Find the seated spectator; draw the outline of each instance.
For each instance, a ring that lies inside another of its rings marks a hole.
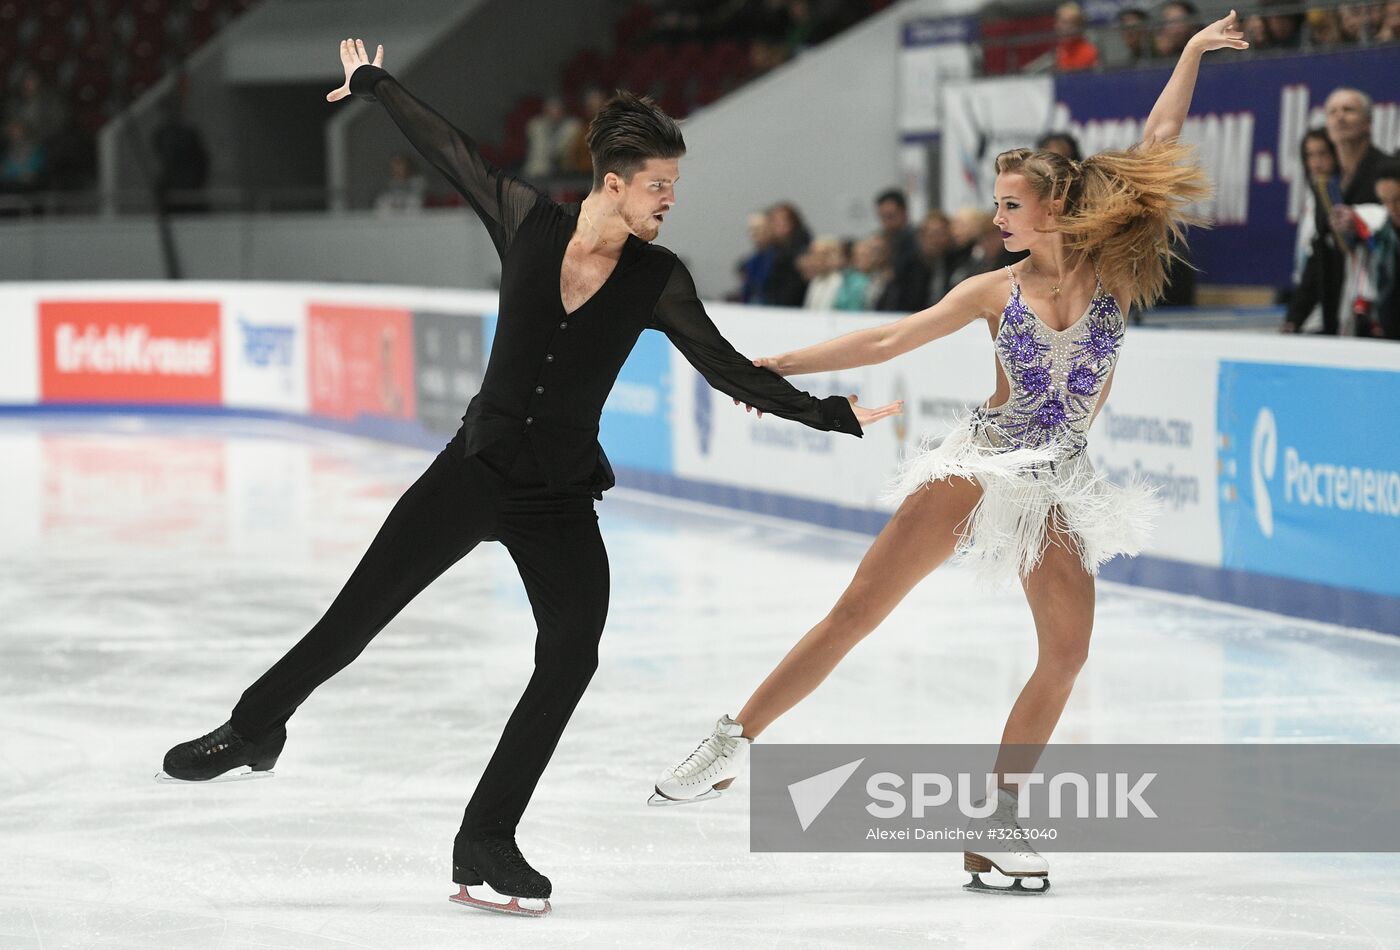
[[[1340,27],[1336,11],[1330,8],[1315,8],[1308,10],[1306,15],[1308,43],[1309,47],[1324,47],[1338,44],[1340,40]]]
[[[1106,57],[1106,64],[1117,67],[1138,65],[1151,58],[1151,49],[1147,27],[1149,18],[1146,12],[1139,8],[1130,6],[1119,9],[1115,21],[1119,29],[1118,43],[1109,46],[1110,53]]]
[[[1365,3],[1343,3],[1338,5],[1337,10],[1339,21],[1339,41],[1343,44],[1355,45],[1368,42],[1373,39],[1376,32],[1372,19],[1373,6]]]
[[[955,286],[956,282],[952,276],[966,263],[981,232],[984,220],[990,216],[983,209],[969,206],[960,209],[951,216],[950,223],[950,232],[952,240],[952,247],[949,255],[951,272],[949,278],[949,287]]]
[[[424,206],[427,188],[427,180],[416,172],[409,157],[404,153],[397,153],[391,156],[389,166],[389,178],[384,189],[377,197],[374,204],[375,210],[384,213],[395,213],[421,210]]]
[[[1252,14],[1244,18],[1241,27],[1245,39],[1249,44],[1250,50],[1255,52],[1268,49],[1270,44],[1268,29],[1263,16],[1259,14]]]
[[[1083,159],[1077,138],[1068,132],[1051,132],[1044,135],[1037,141],[1036,146],[1038,150],[1050,151],[1076,162],[1081,162]]]
[[[949,219],[941,210],[931,210],[926,216],[920,227],[919,234],[920,253],[929,277],[925,298],[921,308],[935,304],[944,297],[951,286],[949,282],[953,269],[951,260],[952,238]]]
[[[45,82],[44,78],[36,69],[30,68],[24,72],[17,94],[6,104],[4,114],[8,120],[19,120],[25,124],[28,135],[36,144],[43,145],[51,137],[65,128],[69,117],[68,108],[64,97]]]
[[[36,139],[25,122],[17,118],[11,118],[6,125],[6,139],[3,160],[0,164],[0,191],[21,192],[37,190],[43,186],[47,169],[44,147]]]
[[[565,150],[563,161],[564,171],[581,175],[592,176],[592,164],[591,155],[587,143],[587,134],[593,120],[607,101],[602,89],[591,87],[584,93],[583,102],[584,119],[577,123],[575,134]]]
[[[1373,337],[1400,341],[1400,160],[1390,159],[1377,172],[1375,189],[1386,212],[1385,224],[1373,234],[1369,260],[1369,276],[1363,296],[1367,304],[1364,319],[1366,330]]]
[[[1160,24],[1153,36],[1153,51],[1156,58],[1175,59],[1179,58],[1191,36],[1197,31],[1196,19],[1199,13],[1196,5],[1188,0],[1169,0],[1160,8],[1159,17]]]
[[[876,197],[876,210],[889,252],[892,271],[892,286],[889,290],[888,306],[880,309],[913,311],[922,308],[928,280],[928,275],[919,251],[918,238],[909,223],[906,198],[903,192],[897,189],[889,189]]]
[[[968,222],[977,232],[969,254],[955,271],[951,278],[953,287],[970,277],[1006,266],[1017,260],[1021,256],[1006,252],[1000,229],[996,225],[990,212],[978,211],[976,220]]]
[[[1098,63],[1099,57],[1097,48],[1084,34],[1086,19],[1083,10],[1077,2],[1066,2],[1057,7],[1055,17],[1055,30],[1057,37],[1055,52],[1055,69],[1061,72],[1077,71],[1094,68]]]
[[[1400,42],[1400,0],[1388,0],[1383,9],[1381,23],[1377,38],[1380,42],[1391,43]]]
[[[804,303],[804,309],[825,310],[834,310],[845,279],[846,262],[844,249],[840,241],[833,237],[820,237],[813,241],[803,258],[806,262],[809,283]]]
[[[802,307],[806,294],[806,284],[796,266],[797,257],[806,251],[811,239],[811,234],[796,207],[790,203],[784,202],[769,208],[767,226],[773,254],[772,263],[763,288],[764,302],[770,306]]]
[[[867,311],[872,309],[873,300],[883,288],[875,284],[876,277],[886,270],[887,254],[884,238],[877,233],[855,243],[850,253],[851,267],[847,272],[836,302],[836,309],[847,311]]]
[[[1274,49],[1298,49],[1302,43],[1305,15],[1297,10],[1297,0],[1261,0],[1264,13],[1264,21],[1268,42],[1268,47]],[[1293,12],[1279,12],[1286,9]]]
[[[739,262],[738,268],[740,276],[740,287],[736,296],[739,303],[760,304],[766,303],[765,288],[775,255],[772,245],[768,222],[769,218],[766,212],[756,212],[748,217],[747,231],[751,246],[751,252]]]
[[[1281,331],[1292,334],[1321,325],[1323,332],[1336,334],[1344,264],[1342,248],[1330,223],[1331,205],[1340,198],[1340,166],[1336,149],[1324,129],[1313,129],[1304,134],[1301,144],[1301,162],[1310,185],[1304,208],[1298,222],[1292,286]]]
[[[565,154],[578,134],[579,120],[566,114],[562,101],[555,95],[545,101],[543,112],[531,119],[527,126],[527,147],[523,173],[526,177],[541,178],[559,174],[564,168]]]

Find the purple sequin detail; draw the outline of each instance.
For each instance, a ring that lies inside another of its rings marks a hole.
[[[1081,365],[1073,368],[1068,374],[1066,385],[1070,392],[1082,396],[1094,395],[1098,387],[1099,379],[1097,372],[1088,366]]]
[[[1066,422],[1066,411],[1064,406],[1058,399],[1052,398],[1044,403],[1034,411],[1035,422],[1043,428],[1058,428]]]
[[[1040,347],[1031,331],[1011,334],[1005,341],[1005,351],[1008,358],[1016,362],[1025,363],[1032,361],[1037,357]]]
[[[1039,395],[1047,391],[1051,384],[1051,373],[1049,368],[1045,366],[1034,366],[1026,369],[1020,376],[1021,387],[1028,392]]]
[[[1097,359],[1101,361],[1113,355],[1118,346],[1120,335],[1115,329],[1104,323],[1095,321],[1091,323],[1087,339],[1083,341],[1083,347]]]

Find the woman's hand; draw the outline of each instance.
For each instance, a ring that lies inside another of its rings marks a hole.
[[[857,404],[857,396],[853,394],[848,397],[857,420],[863,429],[867,427],[872,423],[886,417],[901,414],[903,410],[903,400],[899,400],[874,409],[865,408]]]
[[[340,56],[344,71],[344,84],[326,95],[327,102],[335,102],[350,95],[350,77],[359,66],[368,64],[378,67],[382,66],[384,55],[384,48],[382,44],[378,46],[374,61],[370,61],[367,55],[365,46],[362,40],[344,39],[340,45]]]
[[[1221,48],[1248,49],[1250,44],[1245,40],[1239,19],[1235,11],[1231,10],[1227,16],[1207,26],[1192,37],[1189,43],[1194,46],[1202,53]]]

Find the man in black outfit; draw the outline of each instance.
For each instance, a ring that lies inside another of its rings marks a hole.
[[[644,329],[662,330],[712,386],[756,408],[818,429],[860,436],[864,425],[899,411],[899,403],[868,411],[845,397],[814,398],[737,353],[709,321],[685,266],[668,250],[651,244],[672,204],[684,141],[676,124],[648,100],[621,93],[597,115],[587,136],[594,167],[594,189],[580,205],[561,206],[483,160],[473,140],[414,97],[381,68],[383,47],[370,64],[361,41],[341,43],[346,83],[326,97],[333,102],[350,95],[380,102],[416,149],[466,197],[489,232],[503,262],[498,325],[486,376],[455,437],[397,504],[328,612],[289,653],[244,692],[228,723],[212,733],[171,749],[164,768],[172,779],[205,780],[241,766],[271,769],[286,739],[285,722],[316,687],[351,662],[412,598],[483,540],[500,540],[518,566],[538,626],[534,672],[465,811],[452,859],[462,902],[480,904],[465,888],[485,881],[512,904],[486,906],[523,913],[517,898],[548,898],[551,884],[525,861],[514,841],[516,826],[570,716],[596,668],[609,594],[608,563],[593,504],[615,480],[596,437],[602,406],[637,338]]]

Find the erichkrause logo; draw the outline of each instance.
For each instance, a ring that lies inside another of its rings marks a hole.
[[[222,373],[220,357],[220,308],[218,302],[150,301],[40,301],[43,397],[47,400],[64,401],[217,403],[222,395]]]

